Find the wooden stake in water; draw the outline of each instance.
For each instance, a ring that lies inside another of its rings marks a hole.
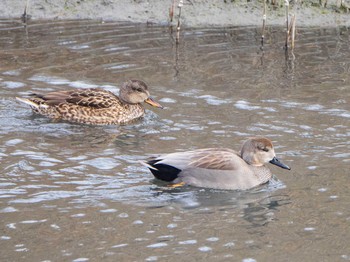
[[[174,12],[175,6],[175,1],[177,0],[172,0],[172,4],[169,10],[170,25],[173,21]]]
[[[24,12],[21,17],[21,20],[24,21],[22,22],[26,24],[28,20],[29,17],[28,17],[29,1],[30,0],[26,0],[26,4],[25,7]]]
[[[285,47],[286,51],[288,49],[288,45],[289,29],[288,31],[289,26],[289,22],[288,18],[289,14],[289,0],[285,0],[286,16],[286,32]]]
[[[264,5],[263,6],[263,24],[262,29],[261,44],[262,49],[264,45],[264,35],[266,23],[266,0],[263,0]]]
[[[180,21],[181,17],[181,10],[183,6],[183,0],[180,0],[178,5],[179,11],[178,19],[177,28],[176,39],[176,43],[179,43],[179,38],[181,23]]]
[[[294,49],[295,33],[296,16],[295,13],[294,15],[293,13],[291,24],[291,46],[292,50]]]
[[[293,9],[292,24],[292,28],[291,45],[292,49],[294,49],[295,38],[296,22],[296,15],[298,0],[295,0],[294,6]]]

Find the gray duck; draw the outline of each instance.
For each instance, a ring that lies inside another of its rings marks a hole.
[[[265,163],[270,163],[279,167],[290,170],[290,168],[277,159],[272,142],[268,139],[263,137],[253,137],[244,142],[239,152],[226,148],[211,148],[165,154],[151,158],[143,162],[157,179],[173,183],[174,186],[190,185],[198,187],[233,190],[237,189],[242,190],[249,189],[268,182],[272,177],[272,173]]]

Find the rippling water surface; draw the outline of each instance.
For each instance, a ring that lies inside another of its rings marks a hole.
[[[36,21],[26,27],[13,21],[0,20],[0,139],[0,156],[2,171],[0,177],[1,261],[196,261],[200,259],[215,261],[343,261],[350,260],[349,166],[350,162],[350,37],[348,28],[312,29],[299,29],[295,51],[286,56],[283,47],[283,28],[269,28],[263,53],[259,48],[260,28],[184,28],[178,47],[168,28],[124,23],[89,21]],[[278,156],[293,169],[288,171],[272,167],[274,178],[269,184],[246,192],[225,191],[186,187],[173,189],[154,179],[139,162],[152,154],[214,146],[223,146],[238,149],[244,138],[255,135],[267,136],[273,140]],[[34,92],[46,92],[71,88],[102,87],[117,93],[122,82],[130,78],[142,79],[148,83],[153,97],[165,106],[164,110],[147,107],[147,117],[131,125],[99,127],[59,122],[35,115],[24,105],[18,103],[14,98]]]

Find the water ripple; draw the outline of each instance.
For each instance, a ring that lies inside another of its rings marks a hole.
[[[337,258],[349,255],[338,243],[347,243],[348,192],[349,136],[349,43],[349,33],[346,28],[328,29],[299,29],[297,45],[293,54],[283,52],[284,31],[280,28],[270,28],[266,33],[266,45],[263,52],[259,49],[262,30],[255,28],[183,28],[178,46],[168,27],[88,20],[57,21],[31,21],[26,25],[3,20],[0,24],[1,93],[0,106],[0,158],[3,169],[0,178],[1,215],[4,229],[0,237],[4,244],[3,252],[8,259],[24,256],[30,260],[44,260],[52,256],[58,260],[82,261],[116,257],[126,261],[133,260],[136,245],[140,260],[166,260],[175,254],[196,259],[215,254],[216,260],[257,260],[266,246],[270,250],[262,256],[267,259],[286,258],[284,250],[296,248],[300,257],[310,256],[316,261],[326,257],[335,258],[329,250],[338,250]],[[154,154],[217,146],[238,149],[245,137],[258,135],[272,138],[278,156],[293,167],[287,174],[271,166],[274,177],[268,184],[245,192],[206,189],[193,187],[169,188],[166,183],[155,180],[149,171],[137,162]],[[117,94],[121,82],[133,78],[139,78],[149,83],[151,95],[166,106],[163,111],[146,106],[146,117],[129,125],[99,127],[56,121],[33,114],[29,108],[16,102],[16,96],[75,88],[102,87]],[[266,235],[277,241],[266,242]]]

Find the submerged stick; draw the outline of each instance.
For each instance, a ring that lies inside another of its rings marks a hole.
[[[262,29],[261,44],[262,49],[264,45],[264,35],[266,24],[266,0],[263,0],[264,5],[263,6],[263,24]]]

